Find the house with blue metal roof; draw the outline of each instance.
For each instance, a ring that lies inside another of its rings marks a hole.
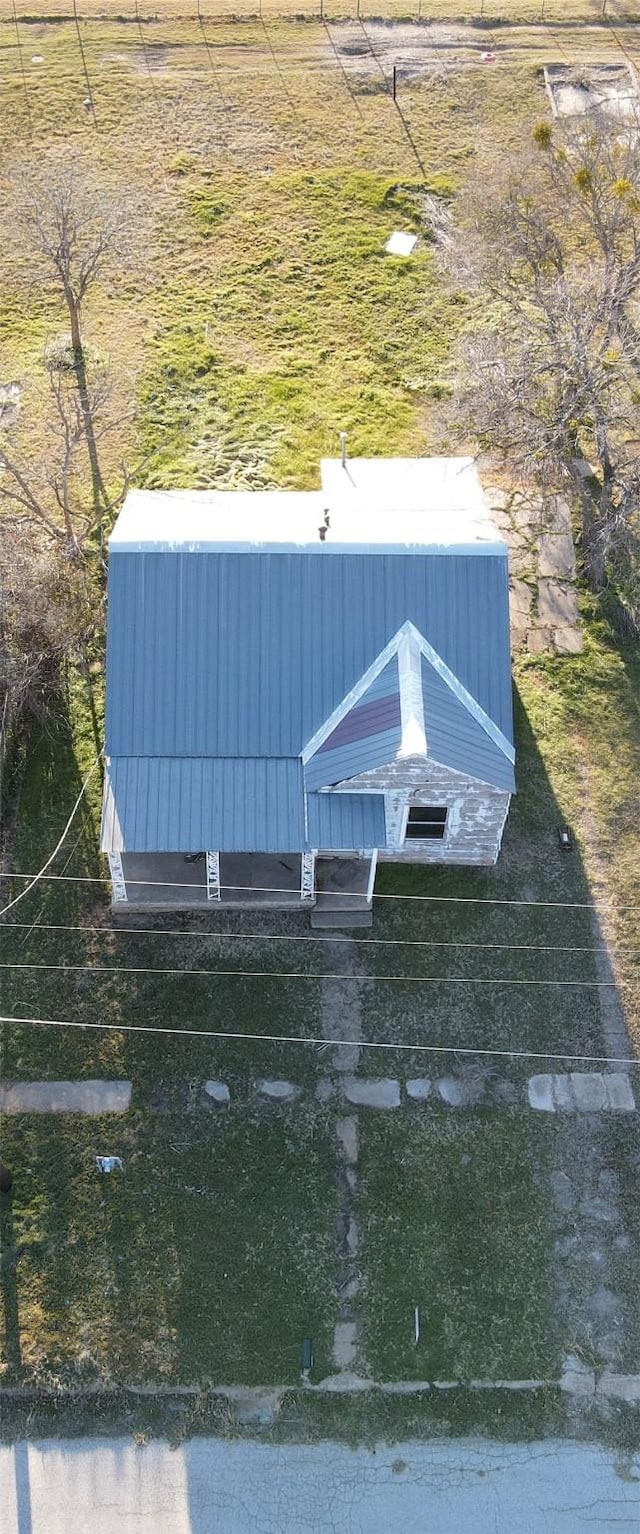
[[[109,859],[114,904],[176,906],[215,902],[309,905],[315,925],[367,918],[379,860],[484,865],[496,862],[514,783],[507,546],[490,519],[473,461],[465,458],[351,460],[344,457],[321,464],[321,490],[306,492],[130,491],[109,542],[105,779],[101,845]]]

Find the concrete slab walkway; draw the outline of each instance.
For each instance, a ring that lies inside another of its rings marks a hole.
[[[95,1115],[126,1112],[130,1104],[132,1085],[130,1081],[85,1080],[81,1081],[52,1081],[32,1082],[6,1081],[0,1084],[0,1113],[12,1114],[33,1113],[79,1113]]]

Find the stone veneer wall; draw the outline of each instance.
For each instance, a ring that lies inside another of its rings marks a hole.
[[[404,759],[359,775],[339,785],[337,791],[363,793],[384,791],[387,834],[387,846],[379,854],[380,860],[430,864],[492,865],[497,859],[510,801],[510,794],[434,762],[425,762],[422,757]],[[446,806],[449,811],[445,836],[442,840],[401,842],[406,804]]]

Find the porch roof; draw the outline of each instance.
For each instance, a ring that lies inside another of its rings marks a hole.
[[[107,759],[100,850],[107,852],[195,852],[203,850],[250,853],[301,852],[308,849],[347,850],[385,846],[384,803],[379,795],[308,795],[308,830],[305,826],[302,764],[299,758],[251,759],[127,757]]]

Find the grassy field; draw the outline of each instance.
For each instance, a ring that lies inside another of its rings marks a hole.
[[[91,345],[114,364],[119,404],[136,412],[124,443],[148,485],[314,485],[319,454],[335,452],[341,428],[353,453],[424,453],[453,446],[441,404],[451,389],[454,345],[471,312],[467,298],[444,290],[427,235],[411,263],[389,262],[383,247],[394,228],[425,231],[425,194],[451,200],[490,162],[497,141],[508,155],[548,111],[540,69],[546,59],[619,57],[619,38],[610,29],[572,25],[597,16],[589,0],[546,0],[552,28],[494,29],[483,44],[499,48],[499,67],[480,66],[481,31],[439,37],[439,52],[402,76],[398,112],[387,89],[392,64],[416,47],[415,35],[367,22],[372,54],[355,19],[331,28],[264,10],[268,26],[208,17],[205,32],[168,0],[158,0],[140,33],[123,7],[83,2],[82,36],[96,114],[88,114],[78,37],[71,21],[19,21],[27,96],[9,6],[0,7],[0,147],[5,175],[18,160],[74,152],[105,189],[123,185],[137,211],[137,258],[93,292],[86,318]],[[2,971],[3,1010],[16,1015],[109,1022],[113,1031],[97,1034],[5,1027],[2,1065],[7,1077],[121,1076],[133,1080],[133,1111],[122,1121],[11,1119],[2,1139],[17,1187],[1,1232],[9,1378],[43,1382],[296,1382],[302,1336],[313,1334],[319,1375],[327,1371],[336,1297],[334,1108],[313,1097],[327,1058],[299,1045],[198,1038],[208,1028],[320,1036],[322,948],[285,940],[303,929],[293,918],[251,919],[264,941],[242,941],[243,919],[231,916],[186,938],[112,933],[102,884],[47,883],[14,912],[21,925],[0,933],[0,962],[64,967]],[[546,1124],[518,1109],[447,1116],[443,1109],[362,1124],[363,1352],[375,1377],[556,1375],[563,1344],[552,1302],[552,1233],[545,1190],[556,1149]],[[640,947],[638,905],[639,662],[615,646],[604,615],[585,602],[586,646],[582,657],[517,662],[518,792],[498,868],[472,873],[381,869],[378,892],[602,904],[630,1029],[640,1038]],[[364,1039],[603,1053],[602,1017],[594,987],[416,985],[415,976],[594,981],[593,955],[463,948],[489,942],[588,949],[601,940],[586,910],[378,901],[374,934],[390,946],[359,945]],[[85,685],[72,677],[64,716],[27,742],[12,851],[14,868],[33,871],[56,840],[96,750]],[[37,403],[43,343],[65,325],[52,293],[24,287],[20,253],[7,239],[0,276],[0,367],[22,390],[21,431],[37,451],[44,435]],[[96,880],[100,787],[97,775],[56,870]],[[252,1079],[268,1074],[288,1076],[305,1088],[304,1106],[277,1118],[253,1107]],[[461,1070],[460,1059],[366,1054],[366,1070],[405,1075]],[[633,1212],[635,1139],[624,1124],[609,1149]],[[218,1118],[201,1106],[200,1083],[218,1075],[231,1084],[234,1108]],[[486,20],[532,21],[539,2],[486,0]],[[111,1148],[124,1156],[124,1178],[98,1182],[92,1157]],[[422,17],[456,22],[474,16],[477,5],[422,3]],[[153,1021],[187,1030],[186,1039],[125,1034],[122,1024]],[[297,971],[292,981],[219,974],[231,968]],[[512,1430],[540,1423],[534,1408],[511,1403]],[[572,824],[577,848],[569,858],[558,852],[557,823]],[[424,1307],[423,1350],[411,1348],[413,1304]],[[533,1067],[512,1060],[495,1066],[519,1086]],[[100,718],[101,661],[94,662],[95,707]],[[400,939],[461,946],[400,949]],[[624,29],[625,46],[640,59],[636,31]],[[80,963],[110,966],[102,975],[71,968]],[[633,1262],[626,1279],[630,1300],[638,1278]]]

